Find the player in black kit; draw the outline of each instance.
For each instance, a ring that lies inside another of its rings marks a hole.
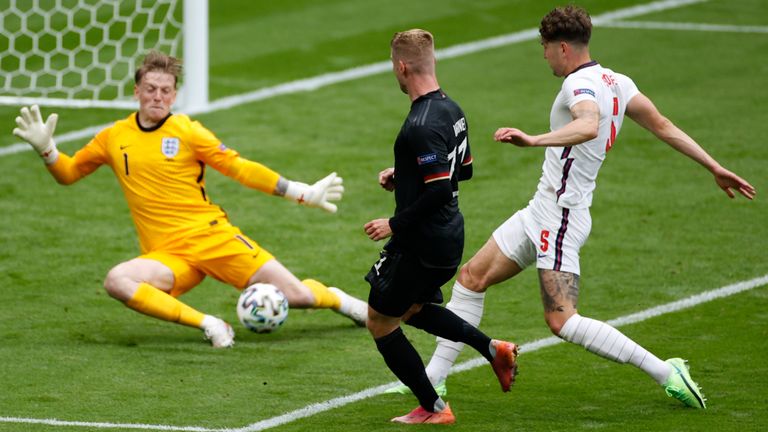
[[[461,108],[440,89],[436,79],[433,37],[428,31],[415,29],[395,34],[391,42],[393,69],[402,90],[412,101],[411,109],[395,142],[395,166],[379,173],[379,183],[388,191],[395,191],[396,208],[394,217],[372,220],[365,225],[365,233],[374,241],[391,237],[366,277],[370,285],[368,327],[388,367],[418,398],[420,406],[408,414],[391,420],[400,423],[453,423],[455,418],[449,406],[438,396],[427,377],[422,359],[400,329],[400,321],[438,336],[472,346],[490,362],[504,392],[509,391],[516,371],[517,348],[515,344],[490,338],[452,312],[439,305],[443,300],[440,287],[453,277],[461,261],[464,242],[463,217],[458,208],[458,182],[472,177],[472,159],[469,146],[466,120]]]

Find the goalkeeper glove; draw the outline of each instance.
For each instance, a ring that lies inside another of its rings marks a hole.
[[[20,115],[15,119],[18,127],[13,129],[13,134],[30,144],[40,155],[46,164],[51,164],[57,160],[58,152],[53,137],[58,117],[58,115],[54,113],[49,116],[45,123],[42,122],[42,117],[38,106],[33,104],[30,108],[25,107],[21,108]]]
[[[324,178],[318,181],[311,186],[301,182],[289,181],[285,192],[284,197],[310,207],[319,207],[334,214],[337,210],[337,206],[329,201],[340,201],[344,190],[342,183],[343,179],[334,172]]]

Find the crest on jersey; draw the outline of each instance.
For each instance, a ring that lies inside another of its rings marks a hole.
[[[169,158],[173,158],[178,154],[180,146],[180,139],[173,137],[164,137],[162,139],[161,150],[164,155]]]

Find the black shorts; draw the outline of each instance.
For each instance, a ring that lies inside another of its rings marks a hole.
[[[385,250],[380,253],[380,258],[372,267],[364,279],[371,285],[368,300],[369,306],[379,313],[393,317],[402,317],[414,304],[435,303],[439,304],[443,302],[441,287],[455,275],[457,267],[441,268],[425,266],[419,259],[417,255],[406,252]]]

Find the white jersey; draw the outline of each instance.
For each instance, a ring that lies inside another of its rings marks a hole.
[[[587,208],[591,206],[593,192],[596,185],[596,177],[608,150],[610,150],[621,127],[627,104],[639,92],[633,81],[628,77],[603,67],[593,60],[582,66],[566,77],[552,107],[550,117],[550,127],[552,131],[558,130],[573,120],[570,110],[576,103],[586,100],[597,102],[599,109],[599,124],[597,137],[589,141],[569,147],[548,147],[546,151],[537,196],[541,198],[554,201],[561,207],[573,209]]]

